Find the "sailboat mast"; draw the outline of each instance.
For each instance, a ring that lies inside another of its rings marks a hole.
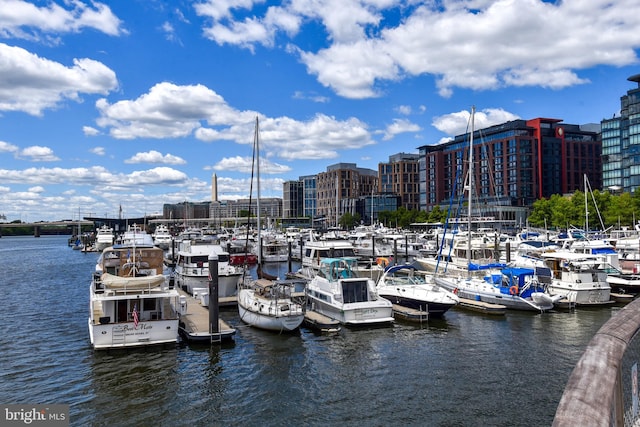
[[[261,265],[262,260],[261,258],[262,252],[261,229],[261,222],[260,197],[261,193],[260,188],[260,166],[259,143],[259,124],[258,117],[256,117],[255,133],[254,138],[254,148],[256,156],[256,168],[257,190],[257,217],[258,239],[258,265]]]
[[[467,256],[468,266],[471,261],[471,242],[472,234],[471,236],[472,218],[472,195],[474,171],[473,147],[474,131],[475,107],[476,106],[472,106],[471,113],[471,122],[470,143],[469,147],[468,190],[468,221]]]

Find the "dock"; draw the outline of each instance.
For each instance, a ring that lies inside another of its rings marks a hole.
[[[186,309],[183,314],[180,314],[179,331],[181,336],[189,342],[210,343],[216,343],[233,340],[236,330],[232,328],[222,319],[218,319],[219,332],[215,333],[210,332],[209,327],[209,310],[200,304],[200,302],[184,291],[176,287],[180,295],[186,299]]]
[[[397,318],[408,321],[421,323],[428,321],[429,317],[428,312],[414,309],[402,306],[397,304],[393,304],[393,314],[395,318]]]
[[[474,300],[463,298],[459,298],[459,304],[456,306],[465,309],[480,312],[485,314],[496,315],[506,315],[506,306],[499,304],[486,303],[486,302]]]
[[[341,329],[340,323],[336,320],[322,314],[316,312],[312,310],[307,309],[304,319],[303,324],[311,329],[324,333],[330,334],[331,333],[338,333]]]

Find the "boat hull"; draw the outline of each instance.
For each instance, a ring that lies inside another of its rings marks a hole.
[[[375,301],[371,301],[364,303],[354,303],[339,305],[328,304],[321,300],[311,298],[311,309],[316,312],[324,315],[348,326],[360,326],[382,324],[389,324],[394,321],[392,304],[388,300],[381,298]]]
[[[239,314],[242,321],[252,326],[262,329],[279,332],[289,331],[293,331],[299,328],[304,319],[304,314],[302,307],[287,300],[275,301],[263,298],[256,298],[253,289],[241,289],[238,294],[238,304]]]
[[[380,290],[379,291],[379,295],[395,304],[405,307],[424,312],[427,312],[431,316],[436,316],[434,317],[442,316],[451,308],[458,304],[456,301],[438,302],[440,301],[427,301],[398,295],[390,293],[386,293]]]
[[[93,348],[97,350],[136,347],[174,343],[178,341],[178,319],[161,320],[137,323],[137,327],[133,322],[121,323],[94,324],[90,317],[88,323],[90,334],[90,338]]]

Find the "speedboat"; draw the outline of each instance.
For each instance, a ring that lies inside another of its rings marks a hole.
[[[431,316],[441,316],[447,311],[459,303],[459,297],[452,292],[447,290],[440,286],[436,285],[431,274],[419,274],[415,266],[408,264],[387,267],[377,284],[378,294],[396,304],[427,313]]]

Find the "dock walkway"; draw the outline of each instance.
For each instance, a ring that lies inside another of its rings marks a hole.
[[[213,343],[233,340],[236,330],[232,328],[222,319],[218,319],[219,332],[211,332],[209,326],[209,310],[203,306],[194,298],[182,289],[176,288],[185,302],[185,308],[179,307],[179,313],[181,310],[183,314],[179,314],[180,321],[179,326],[179,330],[182,337],[190,342],[208,342]]]

